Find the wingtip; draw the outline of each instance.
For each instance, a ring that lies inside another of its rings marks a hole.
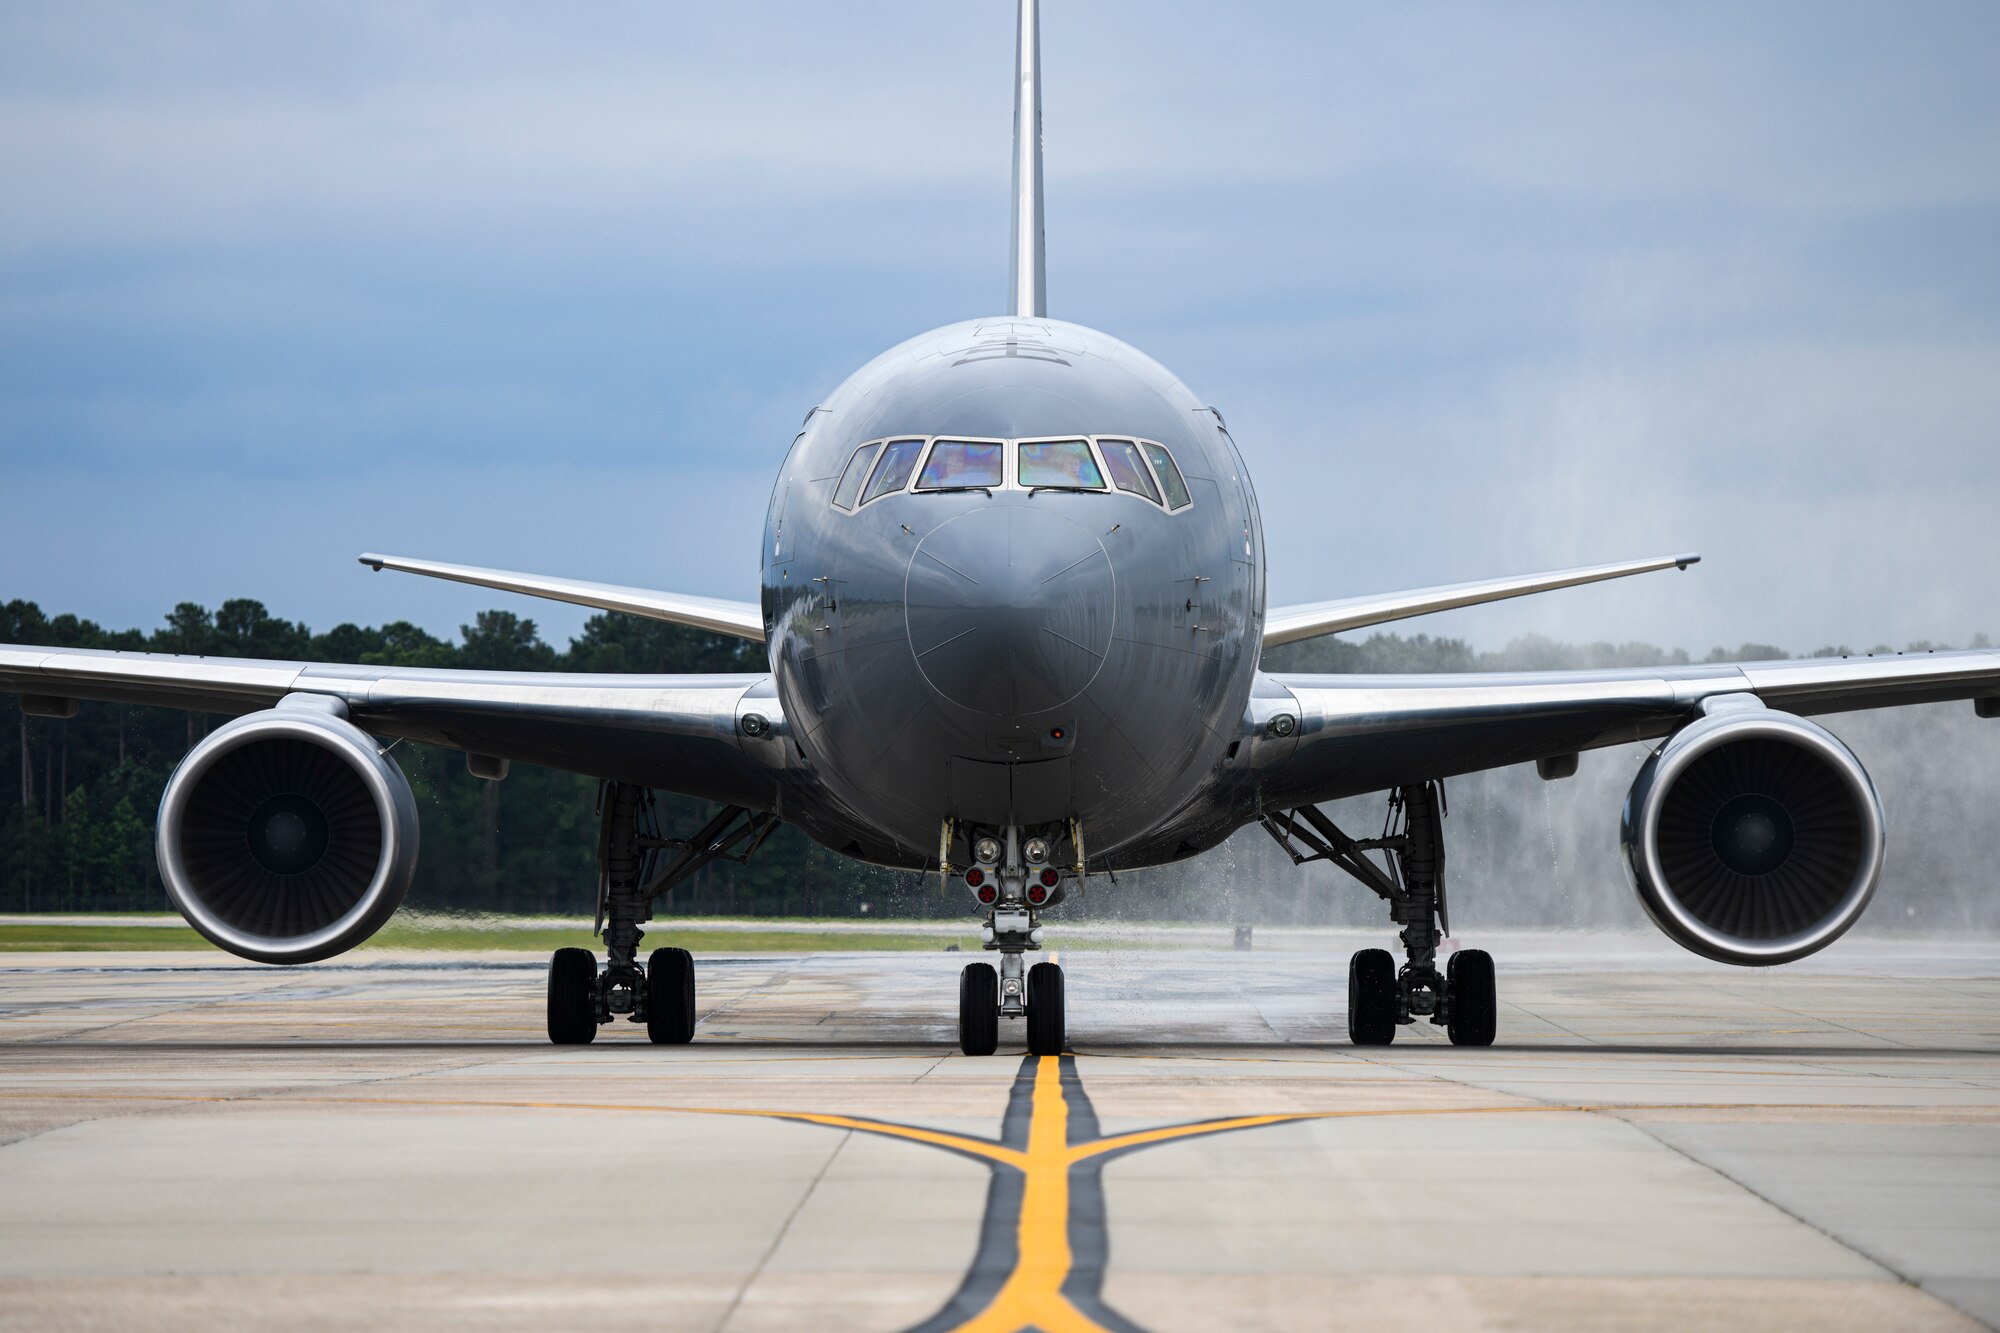
[[[1690,566],[1700,562],[1701,556],[1697,553],[1685,553],[1674,557],[1676,566],[1679,570],[1685,570]]]
[[[358,558],[359,562],[377,572],[381,572],[385,563],[385,557],[380,556],[373,553],[363,553]]]

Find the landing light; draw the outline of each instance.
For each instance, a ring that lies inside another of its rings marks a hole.
[[[1025,844],[1023,849],[1027,860],[1031,863],[1042,863],[1048,859],[1049,846],[1046,840],[1041,838],[1031,838]]]
[[[979,838],[974,845],[974,855],[976,860],[989,865],[998,861],[1002,851],[1000,842],[995,838],[988,836]]]

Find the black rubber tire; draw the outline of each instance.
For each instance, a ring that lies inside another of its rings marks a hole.
[[[991,1056],[998,1046],[999,994],[997,971],[990,963],[976,962],[965,966],[961,972],[959,1029],[961,1050],[968,1056]]]
[[[1451,953],[1447,963],[1447,987],[1450,1004],[1447,1027],[1452,1044],[1462,1046],[1490,1046],[1494,1041],[1497,1023],[1497,1002],[1494,966],[1490,954],[1482,950],[1465,949]]]
[[[547,1028],[550,1042],[562,1045],[579,1045],[591,1043],[597,1034],[596,997],[597,959],[590,950],[581,948],[562,948],[553,953],[548,973],[547,986]]]
[[[1029,1053],[1037,1057],[1060,1055],[1066,1046],[1066,1030],[1064,1000],[1064,975],[1059,964],[1044,961],[1031,966],[1027,975],[1027,1024]]]
[[[651,952],[646,967],[647,1007],[647,1029],[649,1040],[655,1044],[684,1044],[692,1040],[696,1022],[696,990],[693,960],[688,950],[664,946]]]
[[[1393,1041],[1397,1026],[1398,993],[1394,960],[1386,950],[1367,949],[1356,952],[1350,960],[1348,983],[1348,1032],[1353,1044],[1361,1046],[1387,1046]]]

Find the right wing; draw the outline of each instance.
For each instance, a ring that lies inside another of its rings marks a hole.
[[[694,627],[733,637],[762,643],[766,636],[761,610],[757,604],[532,574],[374,554],[361,554],[359,562],[379,572],[386,568],[605,610],[617,611]]]
[[[1954,700],[1976,700],[1980,717],[2000,716],[2000,651],[1970,650],[1632,669],[1376,676],[1329,674],[1260,673],[1250,709],[1257,732],[1243,766],[1254,772],[1267,808],[1283,809],[1486,769],[1565,757],[1587,749],[1659,739],[1700,714],[1704,702],[1729,693],[1752,696],[1770,708],[1803,716]],[[1292,724],[1274,731],[1271,722],[1288,715]]]
[[[1388,623],[1412,617],[1670,568],[1685,569],[1701,560],[1698,554],[1685,554],[1461,583],[1272,608],[1267,613],[1262,643],[1267,648],[1327,634]]]
[[[0,692],[19,693],[30,712],[66,715],[73,700],[101,700],[235,714],[270,708],[292,693],[328,696],[344,701],[354,724],[377,737],[411,740],[638,784],[758,810],[772,809],[786,745],[781,706],[767,674],[653,676],[417,669],[0,645]],[[755,712],[766,725],[746,728],[739,719]]]

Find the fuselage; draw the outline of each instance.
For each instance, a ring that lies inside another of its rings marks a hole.
[[[1221,418],[1159,364],[1111,336],[1056,320],[998,317],[955,324],[915,337],[869,362],[808,416],[773,491],[762,549],[762,593],[773,676],[792,742],[826,797],[787,814],[834,850],[905,865],[936,856],[942,824],[1034,827],[1079,821],[1093,858],[1141,842],[1197,797],[1237,741],[1257,662],[1264,607],[1264,541],[1250,478]]]

